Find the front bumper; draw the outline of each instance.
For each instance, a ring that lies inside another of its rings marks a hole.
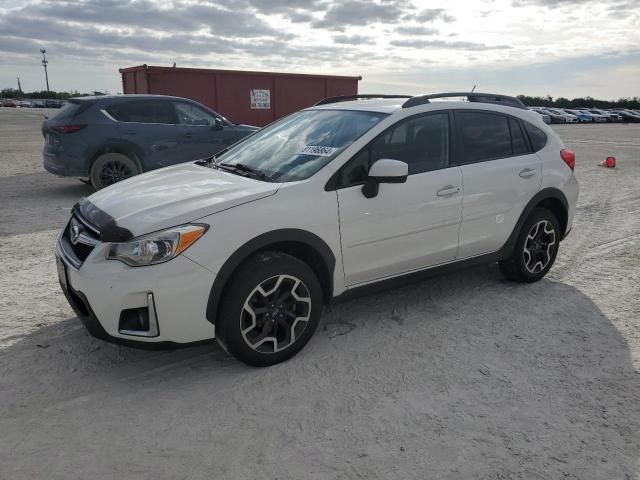
[[[182,255],[162,264],[144,267],[130,267],[120,262],[106,259],[107,242],[98,244],[79,267],[70,261],[61,243],[62,234],[58,240],[56,252],[60,284],[64,294],[76,314],[92,336],[111,342],[145,348],[160,348],[211,340],[215,337],[215,328],[206,318],[206,306],[215,275]],[[141,309],[148,306],[151,293],[154,310],[154,322],[157,318],[157,332],[153,331],[154,336],[133,332],[122,326],[123,311]]]

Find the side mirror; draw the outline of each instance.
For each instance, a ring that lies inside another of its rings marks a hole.
[[[390,159],[380,159],[373,164],[369,171],[368,178],[362,189],[363,195],[367,198],[372,198],[378,195],[380,183],[405,183],[408,175],[408,164],[401,161]]]
[[[214,121],[214,125],[211,127],[215,130],[222,130],[224,127],[223,121],[220,118],[216,117]]]

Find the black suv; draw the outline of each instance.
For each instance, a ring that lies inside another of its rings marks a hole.
[[[122,95],[73,98],[51,118],[42,123],[42,132],[45,138],[43,153],[45,170],[57,175],[78,177],[91,183],[96,190],[137,174],[173,164],[209,157],[257,130],[257,127],[235,124],[203,105],[191,100],[177,97],[150,95]]]

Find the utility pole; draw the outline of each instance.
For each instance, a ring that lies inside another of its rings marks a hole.
[[[41,62],[44,68],[46,81],[47,92],[50,92],[48,79],[47,66],[48,62],[46,58],[46,50],[44,49],[40,49],[41,54],[42,52],[42,57],[43,57]]]
[[[22,96],[22,91],[20,81],[19,75],[17,78],[18,88],[19,95]]]

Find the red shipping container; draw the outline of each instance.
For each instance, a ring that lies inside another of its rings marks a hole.
[[[360,76],[339,76],[243,71],[164,67],[142,65],[119,70],[122,76],[123,92],[127,94],[154,94],[178,96],[192,99],[206,105],[234,122],[263,126],[290,113],[310,106],[322,99],[331,96],[357,94]]]

